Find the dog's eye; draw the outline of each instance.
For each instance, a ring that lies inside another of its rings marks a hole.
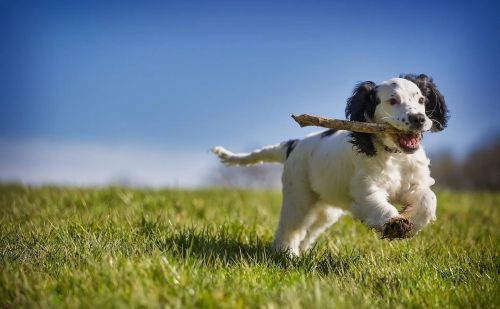
[[[389,101],[391,105],[395,105],[400,103],[399,102],[397,99],[393,98],[392,97]]]
[[[425,103],[425,99],[422,97],[421,97],[418,102],[420,103],[418,104],[424,104]]]

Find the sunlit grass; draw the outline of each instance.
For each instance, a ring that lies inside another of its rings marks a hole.
[[[346,216],[321,238],[313,250],[301,258],[292,259],[272,252],[269,248],[279,212],[280,196],[279,192],[258,192],[235,190],[163,190],[157,191],[120,188],[93,189],[63,188],[29,188],[5,185],[0,187],[0,307],[7,307],[149,307],[369,307],[469,307],[492,308],[500,306],[500,265],[499,252],[500,194],[475,194],[444,192],[438,194],[438,221],[413,238],[405,241],[385,241],[360,223]]]

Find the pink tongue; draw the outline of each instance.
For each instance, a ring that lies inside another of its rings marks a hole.
[[[419,142],[418,137],[412,136],[403,136],[401,137],[400,138],[400,143],[404,145],[405,146],[409,147],[413,147],[417,146]]]

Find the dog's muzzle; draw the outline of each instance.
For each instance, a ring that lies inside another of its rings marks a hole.
[[[416,113],[418,114],[412,114],[408,115],[408,120],[410,124],[410,128],[413,130],[422,130],[424,127],[426,119],[425,115],[421,113]]]

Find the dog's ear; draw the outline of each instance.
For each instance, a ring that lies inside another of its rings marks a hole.
[[[431,130],[432,132],[436,132],[441,131],[447,126],[447,122],[449,117],[449,112],[447,107],[443,95],[439,91],[431,78],[424,74],[417,75],[412,74],[408,74],[400,76],[415,83],[420,89],[422,93],[426,99],[426,103],[425,107],[426,111],[426,115],[432,120],[433,124]]]
[[[346,117],[347,118],[352,121],[358,121],[365,122],[370,120],[373,118],[375,110],[377,103],[376,90],[376,86],[374,82],[369,81],[358,83],[353,92],[353,95],[348,99],[345,111]]]
[[[348,99],[345,111],[347,120],[364,122],[373,120],[376,107],[379,102],[379,100],[376,95],[376,84],[370,81],[366,81],[358,84],[355,88],[352,96]],[[374,156],[376,152],[372,139],[372,134],[364,133],[352,132],[350,141],[358,151],[369,156]]]

